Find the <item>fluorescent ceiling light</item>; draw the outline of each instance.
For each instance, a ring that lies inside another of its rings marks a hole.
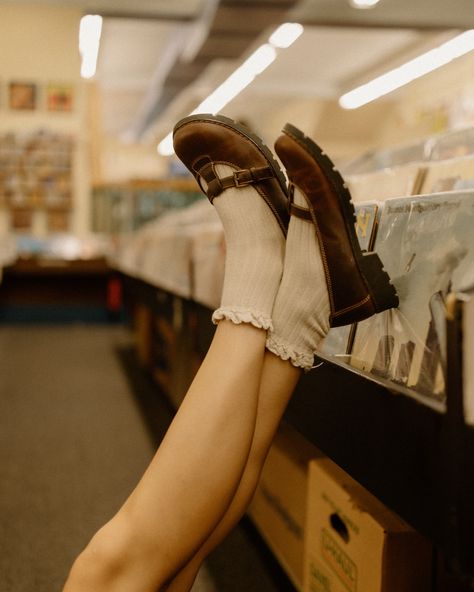
[[[277,58],[277,49],[284,49],[290,46],[303,32],[303,26],[297,23],[284,23],[275,30],[269,38],[269,42],[262,45],[257,49],[216,89],[193,110],[191,114],[204,113],[216,114],[218,112],[241,92]],[[172,135],[170,132],[157,146],[157,150],[160,155],[167,156],[173,154]]]
[[[374,7],[381,0],[350,0],[350,3],[353,7],[361,9],[366,9]]]
[[[275,30],[269,38],[269,43],[275,47],[280,48],[287,48],[302,34],[304,29],[302,25],[298,23],[284,23]]]
[[[340,97],[339,102],[340,106],[346,109],[355,109],[391,92],[432,71],[473,50],[474,46],[474,30],[468,30],[437,47],[376,78],[371,81],[356,88]]]
[[[276,50],[267,43],[261,46],[214,91],[193,110],[191,114],[200,113],[210,113],[214,114],[218,112],[254,80],[256,76],[265,70],[276,58]]]
[[[102,17],[98,15],[86,15],[80,20],[79,39],[79,51],[82,59],[81,68],[81,76],[84,78],[91,78],[95,75],[97,63],[100,41],[102,26]]]
[[[265,70],[276,58],[276,52],[275,48],[268,44],[264,44],[256,50],[216,89],[190,113],[192,114],[203,113],[209,113],[214,114],[218,112],[254,80],[256,76]],[[172,134],[170,132],[158,145],[157,150],[160,155],[167,156],[173,154]]]

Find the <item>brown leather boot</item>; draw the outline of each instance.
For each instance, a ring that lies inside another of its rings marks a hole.
[[[290,214],[307,220],[314,225],[323,261],[331,308],[330,323],[332,327],[347,325],[364,319],[389,308],[398,307],[398,297],[377,253],[362,253],[355,231],[355,212],[347,186],[332,162],[316,143],[291,124],[287,124],[275,144],[275,149],[286,169],[290,182],[290,201],[295,185],[302,192],[308,204],[308,209],[302,208],[290,202]]]
[[[241,187],[252,184],[265,201],[275,216],[285,237],[289,221],[288,202],[288,191],[285,177],[273,155],[260,138],[243,126],[226,117],[204,114],[189,116],[179,121],[174,128],[173,137],[175,152],[180,159],[194,175],[203,191],[211,202],[228,187]],[[236,170],[231,176],[219,177],[215,168],[215,164],[225,164]]]

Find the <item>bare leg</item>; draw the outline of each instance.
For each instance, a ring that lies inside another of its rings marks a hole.
[[[362,257],[353,232],[353,221],[349,194],[343,180],[325,153],[294,126],[287,125],[282,136],[276,141],[275,148],[285,166],[294,190],[290,207],[291,216],[286,241],[283,277],[272,310],[273,327],[270,331],[266,346],[273,353],[299,367],[308,369],[313,365],[314,353],[330,327],[363,319],[375,312],[396,305],[398,300],[387,276],[377,261],[373,271],[362,265]],[[187,592],[191,586],[202,559],[221,540],[243,512],[252,494],[264,459],[281,414],[293,388],[278,390],[276,374],[270,372],[266,356],[263,370],[255,434],[246,470],[233,502],[220,524],[190,562],[170,583],[167,592]],[[280,379],[291,381],[292,376],[282,367]]]
[[[284,411],[301,374],[301,370],[275,356],[271,352],[266,352],[264,362],[258,402],[257,418],[255,431],[249,456],[246,467],[236,493],[231,504],[222,519],[209,537],[189,562],[173,579],[168,586],[163,589],[167,592],[187,592],[191,589],[198,572],[203,561],[225,538],[243,516],[252,498],[259,480],[263,465]]]
[[[98,532],[73,567],[64,592],[153,592],[172,578],[204,542],[224,515],[236,492],[247,462],[255,430],[260,384],[268,329],[272,328],[272,311],[282,275],[287,217],[286,182],[271,154],[261,141],[229,120],[204,115],[183,119],[174,129],[174,142],[177,154],[194,174],[205,181],[209,196],[222,222],[226,243],[225,276],[220,307],[214,312],[213,319],[220,322],[208,353],[156,455],[137,487],[114,518]]]
[[[140,482],[118,513],[96,535],[74,564],[63,592],[154,592],[185,564],[214,529],[232,501],[246,465],[255,429],[259,389],[265,349],[266,332],[247,324],[236,325],[223,320],[218,326],[209,351],[159,449]]]

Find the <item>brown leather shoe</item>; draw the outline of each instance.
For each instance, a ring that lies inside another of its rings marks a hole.
[[[302,192],[309,206],[308,210],[290,203],[290,214],[309,220],[314,224],[324,265],[331,307],[330,323],[332,327],[340,326],[359,321],[386,309],[398,306],[398,297],[389,277],[376,253],[362,253],[355,231],[355,212],[347,186],[332,162],[316,144],[302,132],[291,124],[287,124],[275,144],[275,149],[286,169],[290,182],[290,201],[295,186]]]
[[[173,138],[175,152],[180,159],[194,175],[203,191],[211,202],[228,187],[242,187],[252,184],[271,209],[277,220],[285,236],[289,224],[288,193],[286,179],[273,155],[260,138],[243,126],[226,117],[204,114],[189,116],[179,121],[174,127]],[[215,164],[224,164],[236,169],[232,176],[219,177],[215,169]],[[207,185],[205,190],[203,186],[203,179]]]

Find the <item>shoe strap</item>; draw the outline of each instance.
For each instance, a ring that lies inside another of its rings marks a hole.
[[[196,173],[198,182],[202,190],[208,197],[211,202],[226,189],[232,187],[241,187],[256,183],[272,178],[276,175],[270,166],[254,167],[237,170],[231,175],[224,177],[219,177],[215,169],[215,164],[207,157],[203,157],[192,166]],[[206,182],[207,188],[202,187],[202,179]]]
[[[307,220],[312,222],[313,220],[311,216],[310,210],[297,205],[294,202],[294,185],[290,182],[289,189],[289,193],[288,210],[290,214],[294,216],[302,219]]]

